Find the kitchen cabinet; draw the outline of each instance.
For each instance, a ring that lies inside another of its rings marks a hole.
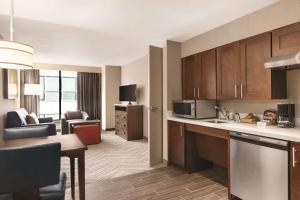
[[[212,49],[207,51],[190,56],[182,59],[182,70],[183,74],[182,81],[183,89],[182,94],[183,98],[188,100],[193,99],[216,99],[216,50]]]
[[[168,121],[168,159],[169,163],[171,163],[183,168],[185,167],[185,150],[184,146],[185,141],[184,136],[184,124],[179,122],[172,121]]]
[[[265,69],[264,64],[267,59],[271,57],[271,33],[260,34],[260,35],[245,39],[241,41],[241,82],[239,86],[239,90],[238,94],[239,98],[244,99],[282,99],[286,98],[286,71],[280,70],[275,70]]]
[[[216,99],[216,49],[212,49],[201,53],[201,85],[202,87],[200,93],[200,98],[203,99]]]
[[[241,69],[240,43],[241,42],[233,42],[235,43],[228,44],[217,48],[217,99],[235,99],[239,98],[239,88],[241,81],[240,71]]]
[[[195,93],[198,92],[197,78],[200,77],[201,77],[201,68],[200,64],[198,61],[198,54],[194,54],[196,55],[189,56],[182,59],[182,95],[183,99],[189,100],[194,99],[199,95]],[[200,81],[198,81],[199,82],[201,82],[201,78],[200,79]]]
[[[299,164],[300,158],[300,143],[291,142],[290,147],[290,188],[291,196],[290,194],[291,200],[300,200],[300,162]]]
[[[277,29],[272,32],[272,48],[273,56],[281,56],[290,54],[295,53],[300,51],[300,22],[294,24]]]

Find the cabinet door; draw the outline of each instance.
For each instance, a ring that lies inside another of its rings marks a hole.
[[[195,55],[191,55],[193,56],[189,56],[182,59],[182,98],[188,100],[195,99],[195,92],[193,76],[194,65],[195,65],[197,59]]]
[[[220,99],[236,99],[240,97],[239,91],[240,79],[241,58],[240,55],[240,44],[239,42],[236,42],[217,48],[217,98]]]
[[[290,148],[290,157],[290,182],[291,196],[291,200],[300,200],[300,143],[291,143]]]
[[[200,95],[201,99],[216,99],[216,95],[217,89],[216,84],[216,49],[212,49],[201,53],[201,79],[202,82],[201,87],[201,91]]]
[[[271,33],[265,33],[260,35],[249,38],[241,41],[241,77],[240,94],[241,98],[246,99],[271,99],[271,69],[265,69],[264,64],[265,60],[271,57]]]
[[[168,121],[168,160],[169,162],[178,166],[184,168],[185,164],[185,160],[184,139],[184,124],[182,123],[172,121]]]
[[[277,29],[272,32],[272,46],[273,56],[279,56],[286,55],[299,52],[300,50],[300,22],[281,28]]]
[[[195,95],[195,99],[203,99],[202,94],[202,71],[201,60],[202,54],[200,53],[196,54],[195,55],[195,61],[193,66],[192,75],[190,78],[191,78],[193,82],[193,86],[194,90],[193,92]]]

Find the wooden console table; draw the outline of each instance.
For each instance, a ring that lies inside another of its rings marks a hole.
[[[134,140],[143,139],[143,105],[115,105],[115,134],[129,141],[130,140]]]

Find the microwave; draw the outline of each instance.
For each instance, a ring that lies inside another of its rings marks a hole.
[[[194,119],[217,118],[217,113],[215,109],[216,104],[216,100],[175,100],[177,101],[173,101],[173,115],[177,117],[187,118]]]

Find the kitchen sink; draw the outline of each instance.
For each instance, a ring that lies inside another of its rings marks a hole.
[[[225,121],[214,119],[216,120],[208,120],[204,122],[206,122],[218,124],[224,123],[228,123],[229,122]]]

